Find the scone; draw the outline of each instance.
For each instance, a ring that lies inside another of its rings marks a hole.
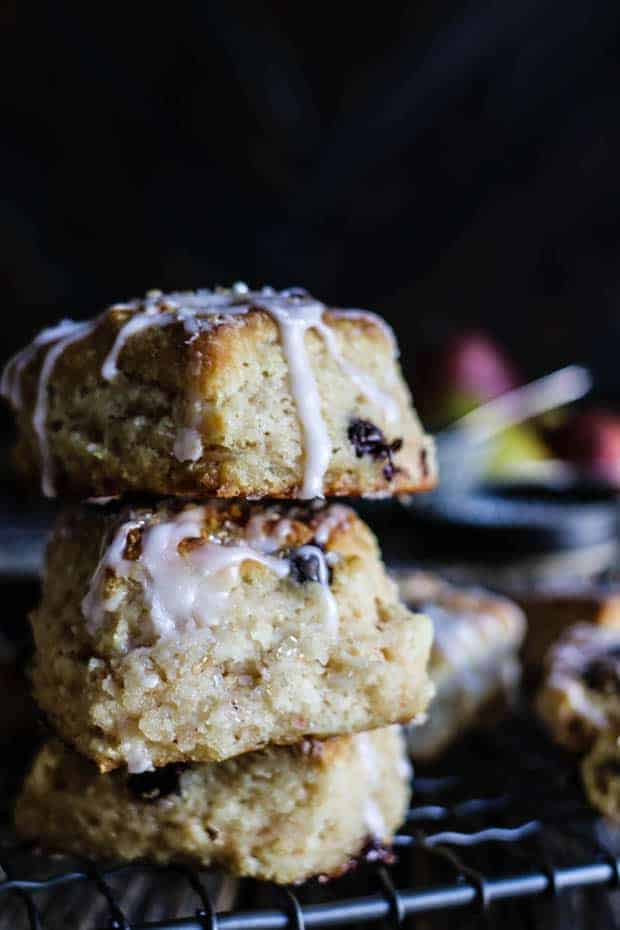
[[[582,762],[582,776],[588,798],[593,806],[607,816],[620,822],[620,757],[619,736],[617,731],[606,731],[598,737],[590,753],[586,755]]]
[[[314,498],[329,495],[385,494],[429,488],[436,482],[432,444],[419,423],[399,367],[393,333],[380,317],[363,311],[329,309],[302,290],[250,292],[243,284],[229,289],[168,294],[152,291],[146,298],[112,306],[91,322],[64,321],[44,331],[6,366],[1,388],[16,412],[20,429],[15,462],[28,479],[40,478],[47,496],[109,496],[131,491],[169,496]]]
[[[414,722],[407,729],[409,746],[412,757],[417,760],[432,760],[472,726],[492,718],[507,707],[515,695],[520,677],[519,651],[525,632],[525,619],[521,610],[510,600],[482,590],[457,587],[430,573],[411,571],[398,577],[402,597],[408,606],[430,617],[434,627],[434,639],[429,668],[430,677],[437,691],[423,722]]]
[[[620,631],[590,624],[578,624],[568,630],[549,651],[546,662],[546,676],[537,700],[538,710],[557,742],[574,751],[581,752],[589,749],[600,734],[609,729],[620,728]]]
[[[409,798],[409,772],[397,726],[368,733],[333,738],[326,741],[306,740],[292,747],[271,747],[220,763],[172,765],[148,774],[130,775],[123,769],[104,776],[95,766],[57,740],[50,741],[39,753],[16,807],[17,831],[44,846],[97,858],[129,860],[144,857],[158,862],[191,861],[203,866],[217,865],[233,873],[283,883],[297,882],[317,874],[332,875],[344,871],[369,842],[389,843],[396,828],[403,822]]]
[[[432,634],[431,621],[400,604],[396,584],[386,575],[374,536],[350,508],[338,504],[270,505],[215,501],[200,504],[171,501],[144,506],[82,507],[62,517],[49,545],[42,603],[32,616],[36,652],[33,672],[34,696],[61,736],[107,771],[126,763],[134,773],[178,761],[218,761],[271,744],[296,743],[306,736],[326,737],[404,722],[425,710],[431,691],[426,669]]]
[[[525,612],[528,620],[528,627],[523,650],[523,662],[530,676],[535,679],[541,675],[545,655],[550,647],[566,629],[578,623],[588,623],[620,629],[620,586],[615,583],[592,582],[579,584],[534,588],[514,595],[516,600]]]

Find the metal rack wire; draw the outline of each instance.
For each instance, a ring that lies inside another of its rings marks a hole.
[[[26,848],[6,843],[0,853],[4,879],[0,884],[0,928],[9,898],[24,927],[36,930],[60,925],[131,930],[279,930],[360,925],[383,919],[398,927],[412,916],[425,914],[429,924],[451,910],[490,922],[501,911],[502,928],[538,926],[537,902],[558,908],[573,891],[572,926],[576,928],[574,892],[587,897],[587,927],[619,925],[611,889],[620,888],[620,835],[593,814],[583,795],[573,761],[554,748],[526,714],[490,732],[476,734],[432,770],[418,772],[413,803],[404,826],[394,842],[395,863],[388,865],[377,850],[369,849],[365,862],[349,875],[330,883],[311,882],[294,889],[243,881],[238,888],[234,908],[222,911],[211,875],[183,866],[164,868],[143,863],[99,867],[93,863],[45,857]],[[71,905],[74,923],[52,913],[58,895],[79,891],[83,894]],[[155,889],[172,882],[176,893],[164,893],[165,903],[154,918],[148,906]],[[89,901],[92,923],[87,923],[82,902]]]

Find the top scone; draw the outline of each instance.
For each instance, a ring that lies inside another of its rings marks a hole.
[[[301,290],[251,292],[242,284],[229,289],[169,294],[150,292],[146,298],[112,306],[94,320],[78,323],[66,320],[40,333],[33,343],[9,362],[2,380],[2,391],[16,411],[20,429],[15,457],[19,470],[29,478],[39,477],[46,496],[112,496],[131,491],[198,497],[311,498],[332,495],[390,494],[431,488],[436,480],[432,444],[420,425],[399,368],[393,333],[379,317],[362,311],[329,309]]]

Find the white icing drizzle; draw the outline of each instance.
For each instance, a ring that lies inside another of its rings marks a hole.
[[[314,534],[314,538],[318,544],[322,546],[327,543],[332,532],[339,526],[349,521],[351,517],[351,511],[343,505],[333,504],[321,516],[321,520]]]
[[[317,328],[324,339],[329,352],[340,368],[351,380],[365,397],[382,410],[387,423],[393,423],[398,420],[400,412],[399,406],[395,399],[380,389],[371,377],[343,358],[338,348],[336,337],[331,329],[319,321]]]
[[[149,522],[150,518],[128,520],[117,529],[110,543],[101,557],[81,606],[89,634],[94,635],[103,624],[107,612],[117,609],[127,592],[122,586],[105,598],[101,594],[110,571],[118,578],[131,579],[139,584],[143,590],[152,632],[157,637],[171,637],[217,625],[223,616],[229,596],[238,578],[239,566],[246,561],[255,561],[265,566],[282,579],[290,575],[290,559],[276,557],[271,554],[281,547],[290,528],[290,520],[280,519],[276,511],[271,521],[269,513],[254,515],[248,523],[243,542],[226,544],[214,539],[202,539],[206,508],[196,505],[162,520]],[[318,547],[307,545],[295,551],[302,556],[310,556],[318,560],[318,582],[324,610],[324,621],[328,632],[337,634],[339,620],[337,603],[329,587],[329,576],[323,552]],[[124,554],[130,532],[142,529],[140,557],[134,560],[125,558]],[[178,548],[184,540],[201,539],[201,543],[182,552]],[[265,533],[265,525],[274,527],[270,534]]]
[[[237,292],[233,289],[230,293],[215,293],[205,290],[194,292],[177,292],[166,295],[159,291],[150,291],[143,304],[145,309],[129,318],[118,332],[113,345],[102,365],[102,375],[105,380],[112,381],[118,374],[118,359],[127,341],[132,335],[152,327],[161,328],[178,323],[182,323],[187,334],[193,339],[198,335],[204,322],[201,316],[206,314],[212,318],[222,313],[226,315],[242,314],[247,312],[249,305],[238,302]],[[111,310],[133,310],[140,307],[140,301],[133,301],[126,304],[117,304],[112,306]]]
[[[120,356],[128,340],[134,335],[152,327],[163,328],[178,322],[182,324],[191,342],[203,331],[234,315],[243,315],[253,308],[268,312],[278,325],[282,347],[287,362],[290,385],[301,427],[304,453],[304,474],[298,497],[308,499],[323,496],[323,482],[332,452],[331,442],[322,413],[317,383],[308,356],[305,337],[307,330],[314,329],[320,334],[332,359],[364,396],[381,411],[387,423],[396,422],[400,410],[394,398],[379,388],[374,379],[343,357],[333,330],[323,322],[324,305],[303,292],[291,290],[279,293],[268,287],[252,293],[244,284],[238,283],[228,290],[163,293],[159,291],[151,291],[144,300],[115,304],[96,321],[81,324],[67,321],[42,332],[35,342],[9,362],[2,379],[2,389],[18,409],[21,405],[21,373],[41,345],[50,345],[40,376],[35,426],[40,445],[45,494],[53,495],[53,482],[45,436],[48,384],[55,362],[69,344],[92,330],[110,311],[130,311],[133,315],[121,326],[100,371],[105,381],[118,377]],[[198,411],[192,410],[189,420],[181,429],[173,445],[173,454],[181,461],[197,462],[203,452]],[[396,344],[390,327],[376,315],[360,310],[331,311],[337,316],[368,319],[388,333],[394,348]]]
[[[339,625],[339,615],[338,606],[329,586],[329,573],[325,555],[319,547],[309,544],[299,547],[296,551],[298,555],[316,559],[318,564],[318,582],[321,588],[323,603],[325,625],[329,632],[335,635],[337,633]]]
[[[292,525],[289,519],[280,517],[277,511],[264,511],[253,514],[246,526],[245,535],[249,545],[264,553],[270,554],[283,547],[292,529]]]
[[[389,834],[383,817],[375,801],[370,795],[377,786],[379,776],[377,754],[368,733],[361,732],[355,735],[356,744],[359,756],[366,774],[368,793],[364,809],[364,819],[365,825],[372,837],[377,840],[385,839]]]
[[[63,319],[56,325],[43,329],[28,346],[13,356],[5,366],[0,383],[0,394],[8,399],[16,409],[20,409],[23,403],[22,387],[21,378],[23,371],[34,358],[40,348],[55,342],[74,331],[76,324],[73,320]]]
[[[144,744],[130,739],[122,743],[120,749],[126,761],[129,774],[140,774],[149,771],[154,771],[154,767],[151,755]]]
[[[143,589],[153,633],[162,638],[215,626],[219,623],[232,589],[238,578],[239,566],[246,560],[259,562],[280,577],[288,576],[290,569],[288,561],[260,553],[246,544],[230,545],[208,539],[183,554],[178,549],[183,540],[201,539],[204,523],[204,507],[193,507],[185,510],[170,519],[146,526],[142,534],[140,559],[126,560],[123,553],[128,534],[137,524],[132,522],[121,527],[95,573],[93,583],[81,606],[91,634],[97,629],[111,603],[100,601],[101,581],[110,567],[118,577],[130,578],[140,583]]]
[[[56,493],[54,479],[52,459],[47,438],[48,388],[48,384],[56,363],[68,346],[84,338],[94,328],[94,323],[90,322],[77,323],[66,320],[62,336],[52,344],[46,354],[39,377],[37,396],[32,419],[33,428],[38,439],[41,462],[41,482],[43,494],[47,497],[54,497]]]
[[[402,725],[394,724],[389,727],[396,734],[399,742],[400,750],[396,765],[397,772],[399,776],[403,781],[408,782],[412,780],[414,773],[413,767],[406,752],[406,746],[404,734]]]
[[[307,329],[320,324],[324,305],[313,302],[305,306],[295,307],[295,313],[271,300],[269,310],[279,323],[283,349],[288,365],[290,385],[297,409],[304,440],[305,459],[304,476],[299,496],[304,499],[323,497],[323,481],[331,455],[331,443],[325,422],[322,415],[318,387],[306,353],[305,336]]]
[[[192,427],[184,427],[179,430],[173,447],[173,452],[176,458],[181,462],[188,461],[196,462],[202,456],[203,448],[202,439],[198,430]]]
[[[114,601],[101,599],[101,592],[102,586],[109,571],[123,571],[130,564],[123,557],[129,534],[134,530],[140,529],[143,525],[143,521],[128,521],[120,526],[116,532],[111,542],[101,557],[90,583],[88,591],[81,603],[82,614],[87,619],[87,628],[91,635],[95,633],[103,623],[106,611],[114,609]]]
[[[159,328],[167,326],[177,322],[177,316],[172,313],[160,312],[159,305],[151,305],[143,312],[130,317],[117,334],[113,346],[104,360],[101,370],[102,377],[107,381],[111,381],[118,376],[118,358],[127,341],[131,336],[149,328],[155,327]]]

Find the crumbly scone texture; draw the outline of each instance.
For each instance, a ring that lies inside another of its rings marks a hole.
[[[620,748],[618,744],[618,731],[606,731],[598,737],[592,749],[584,758],[581,765],[582,776],[587,795],[591,804],[606,816],[616,821],[620,821]]]
[[[588,751],[599,735],[610,728],[620,730],[620,631],[591,624],[577,624],[566,632],[547,654],[545,679],[537,697],[537,710],[557,742],[576,752]]]
[[[102,365],[132,310],[110,308],[88,336],[67,347],[55,365],[48,386],[47,431],[57,495],[68,497],[108,496],[130,492],[193,497],[296,497],[303,480],[304,441],[278,325],[265,310],[255,309],[238,316],[223,318],[190,339],[181,323],[146,329],[129,337],[119,357],[117,376],[108,382],[102,377]],[[433,487],[436,477],[432,440],[425,435],[413,406],[388,334],[380,324],[367,317],[346,318],[326,311],[322,322],[330,329],[343,359],[368,377],[398,404],[398,419],[388,424],[384,411],[360,392],[359,385],[333,360],[321,335],[311,329],[305,333],[305,347],[319,394],[321,413],[331,441],[331,454],[324,480],[325,496],[407,492]],[[29,482],[40,480],[40,453],[32,421],[46,348],[41,348],[21,374],[22,409],[17,411],[19,432],[14,462]],[[386,459],[370,454],[358,455],[348,433],[352,421],[368,421],[381,429],[388,444],[402,439],[402,447],[393,453],[394,474],[385,469]],[[179,461],[173,452],[180,429],[187,426],[189,409],[203,448],[197,461]]]
[[[196,552],[206,540],[220,540],[222,547],[246,538],[254,517],[264,522],[266,535],[278,540],[280,558],[294,560],[300,548],[318,539],[331,570],[328,587],[294,574],[280,578],[267,566],[246,559],[228,580],[225,609],[213,624],[164,636],[155,633],[144,586],[107,568],[100,580],[100,602],[106,605],[96,630],[88,625],[81,606],[106,547],[127,519],[157,527],[186,513],[189,506],[170,501],[142,508],[79,508],[63,515],[49,544],[42,602],[31,618],[36,647],[33,676],[35,698],[61,736],[106,771],[127,763],[133,771],[178,761],[218,761],[268,745],[297,743],[305,736],[325,737],[405,722],[425,710],[432,691],[426,669],[432,638],[431,622],[423,615],[410,612],[399,600],[396,585],[386,574],[374,535],[350,508],[339,505],[286,506],[210,501],[201,505],[201,539],[186,540],[176,549],[181,558]],[[123,554],[127,561],[142,559],[143,529],[130,532]],[[337,608],[337,626],[326,623],[326,597],[331,596]]]
[[[407,729],[410,753],[415,760],[428,761],[438,756],[470,727],[491,720],[495,722],[502,709],[506,709],[516,694],[520,678],[519,650],[525,634],[525,618],[519,607],[508,599],[479,588],[465,588],[453,585],[434,573],[410,571],[397,576],[401,594],[408,606],[429,616],[434,626],[434,639],[428,671],[437,692],[422,722],[413,722]]]
[[[123,769],[103,776],[94,765],[55,739],[41,749],[16,806],[16,825],[21,834],[51,848],[97,858],[129,860],[146,857],[157,862],[188,861],[204,866],[217,865],[235,874],[286,883],[297,882],[318,874],[333,875],[346,869],[352,857],[358,856],[369,841],[388,844],[405,815],[409,798],[409,781],[401,736],[396,726],[366,734],[333,738],[324,742],[308,740],[292,747],[272,747],[220,763],[171,766],[148,775],[130,776]]]

